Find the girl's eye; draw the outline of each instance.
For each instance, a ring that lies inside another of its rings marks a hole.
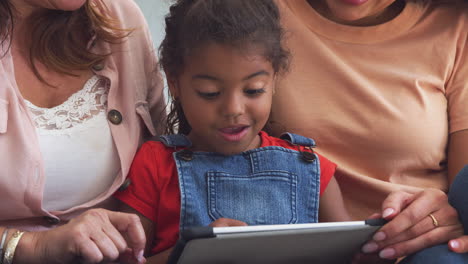
[[[248,89],[244,90],[244,94],[245,93],[249,96],[257,96],[261,94],[265,93],[265,89],[263,88],[259,88],[261,89]]]
[[[221,92],[197,92],[200,97],[207,99],[213,99],[217,97],[220,93]]]

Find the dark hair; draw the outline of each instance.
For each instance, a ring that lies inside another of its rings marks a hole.
[[[185,60],[193,51],[210,42],[230,46],[239,49],[254,47],[261,47],[265,58],[272,63],[275,74],[281,73],[287,70],[289,59],[289,52],[282,47],[284,32],[281,26],[279,11],[273,0],[177,0],[170,8],[170,13],[165,17],[166,27],[166,35],[160,47],[160,62],[169,80],[175,80],[184,69]],[[179,101],[175,97],[167,119],[167,134],[173,134],[178,127],[178,133],[188,134],[191,129],[186,119]]]
[[[47,83],[40,75],[34,63],[35,60],[39,61],[50,69],[57,72],[68,75],[72,75],[70,72],[74,70],[83,70],[88,69],[93,65],[105,59],[109,54],[96,54],[89,51],[87,45],[94,35],[97,41],[102,41],[110,43],[119,43],[130,34],[131,30],[118,28],[118,21],[108,16],[107,12],[107,8],[102,0],[93,1],[87,0],[85,4],[79,9],[75,11],[52,10],[44,9],[33,14],[28,20],[30,27],[30,36],[32,45],[29,50],[30,62],[33,71],[40,81]],[[13,22],[16,11],[14,5],[10,3],[10,0],[0,0],[0,45],[11,45],[11,43],[6,43],[13,33]],[[0,54],[0,57],[5,54]]]

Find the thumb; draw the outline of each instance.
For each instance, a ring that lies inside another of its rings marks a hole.
[[[468,251],[468,236],[463,236],[459,238],[451,240],[448,242],[448,246],[453,252],[460,253],[467,253]]]
[[[382,218],[382,214],[379,213],[375,213],[371,215],[366,219],[377,219]]]

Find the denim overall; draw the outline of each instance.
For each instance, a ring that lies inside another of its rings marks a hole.
[[[161,136],[161,140],[167,147],[183,147],[184,149],[174,152],[174,157],[178,173],[181,198],[181,208],[180,231],[190,227],[205,226],[219,218],[230,218],[246,222],[249,225],[312,223],[318,221],[319,196],[320,192],[320,164],[316,154],[308,152],[301,152],[276,146],[271,146],[254,149],[230,156],[209,152],[194,152],[190,150],[191,143],[188,138],[182,135]],[[292,144],[314,147],[316,143],[311,139],[292,134],[286,132],[283,137]]]

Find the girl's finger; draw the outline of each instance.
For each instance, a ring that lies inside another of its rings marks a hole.
[[[214,227],[219,227],[236,226],[247,226],[247,224],[245,222],[233,219],[225,218],[220,218],[210,224],[209,226]]]

